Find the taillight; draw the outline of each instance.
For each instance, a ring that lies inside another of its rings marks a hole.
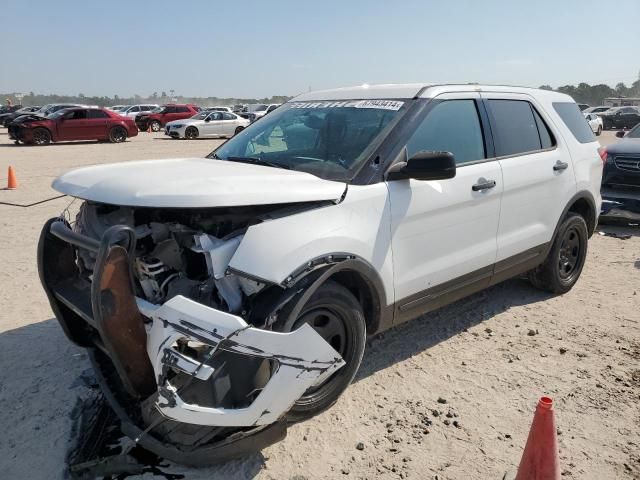
[[[602,161],[603,165],[606,164],[607,160],[608,154],[606,147],[600,147],[598,150],[598,152]]]

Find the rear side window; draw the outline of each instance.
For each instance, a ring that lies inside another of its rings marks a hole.
[[[552,105],[562,120],[569,129],[578,142],[583,143],[589,143],[595,141],[594,135],[586,120],[576,104],[572,102],[554,102]]]
[[[541,144],[542,149],[546,149],[555,146],[555,141],[548,127],[535,109],[531,106],[539,133]]]
[[[407,143],[408,158],[421,151],[447,151],[453,153],[457,164],[480,160],[486,158],[483,134],[476,106],[474,100],[447,100],[435,105],[415,131]]]
[[[109,115],[103,111],[99,110],[88,110],[87,113],[87,118],[109,118]]]
[[[504,156],[520,154],[539,150],[543,148],[538,122],[529,102],[520,100],[488,100],[493,119],[496,141],[496,156]],[[543,127],[542,132],[548,145],[550,141],[550,133],[540,118]]]
[[[190,109],[188,107],[184,106],[180,106],[175,108],[177,113],[181,113],[190,112]]]

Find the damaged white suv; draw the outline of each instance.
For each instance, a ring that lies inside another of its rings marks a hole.
[[[287,422],[305,419],[331,406],[354,377],[363,356],[367,336],[526,271],[535,286],[557,293],[567,292],[579,278],[600,208],[601,162],[593,134],[572,98],[555,92],[509,87],[422,84],[367,86],[301,94],[226,142],[207,157],[135,162],[95,166],[72,171],[53,181],[55,190],[85,200],[75,222],[55,217],[44,226],[39,246],[39,272],[50,303],[68,338],[88,349],[105,395],[122,421],[123,431],[159,455],[186,464],[204,465],[264,447],[284,437]]]

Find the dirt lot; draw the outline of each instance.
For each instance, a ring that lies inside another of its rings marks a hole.
[[[517,467],[538,397],[546,393],[555,399],[562,469],[565,479],[640,479],[640,230],[636,228],[626,240],[596,234],[589,243],[589,257],[580,281],[570,293],[556,298],[532,289],[524,280],[511,280],[370,340],[358,377],[334,408],[310,421],[291,427],[286,440],[246,459],[206,470],[190,470],[167,464],[143,478],[182,478],[157,473],[161,471],[196,479],[233,478],[288,479],[342,478],[499,479]],[[36,267],[36,245],[41,225],[69,205],[68,197],[26,209],[0,206],[0,478],[41,480],[63,477],[76,398],[87,393],[86,379],[91,375],[86,353],[68,343],[53,316],[39,283]],[[121,145],[86,143],[60,144],[43,147],[16,147],[9,143],[5,129],[0,129],[0,182],[5,185],[7,166],[14,165],[20,184],[18,191],[0,191],[0,202],[30,203],[56,195],[49,185],[56,176],[73,167],[105,162],[206,155],[219,141],[173,141],[146,132]],[[602,144],[617,140],[611,132],[604,132]]]

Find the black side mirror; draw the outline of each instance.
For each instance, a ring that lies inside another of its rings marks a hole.
[[[444,152],[422,151],[417,153],[405,162],[399,162],[392,166],[387,175],[387,180],[395,180],[412,178],[418,180],[440,180],[454,178],[456,174],[456,164],[454,156],[451,152]]]
[[[623,138],[627,132],[623,130],[619,131],[616,132],[616,137],[621,138]]]

